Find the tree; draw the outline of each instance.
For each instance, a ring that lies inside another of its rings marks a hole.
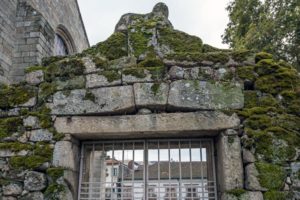
[[[231,48],[238,49],[247,49],[257,51],[266,51],[272,53],[279,59],[284,59],[291,62],[300,70],[300,0],[267,0],[263,1],[259,0],[235,0],[230,2],[230,3],[226,9],[229,13],[230,22],[228,24],[223,36],[223,42],[229,44]]]

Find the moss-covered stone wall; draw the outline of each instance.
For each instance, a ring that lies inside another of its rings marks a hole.
[[[247,200],[254,199],[279,200],[300,198],[300,170],[299,152],[300,144],[300,77],[297,71],[286,62],[273,59],[272,55],[264,52],[259,53],[244,51],[221,50],[204,44],[199,38],[174,30],[167,17],[165,10],[154,9],[155,11],[145,15],[129,14],[122,17],[116,28],[116,32],[107,40],[102,42],[80,54],[68,57],[57,57],[45,58],[40,66],[27,67],[26,82],[15,85],[0,85],[0,196],[13,199],[75,199],[77,187],[67,174],[71,172],[78,173],[78,159],[71,161],[62,159],[62,152],[71,152],[78,157],[78,145],[74,137],[57,132],[53,125],[57,116],[87,116],[128,115],[183,112],[220,111],[230,115],[238,115],[242,124],[236,131],[239,135],[241,151],[244,172],[243,185],[219,194],[221,199],[240,199]]]

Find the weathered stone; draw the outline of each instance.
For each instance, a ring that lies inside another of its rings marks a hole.
[[[57,92],[54,96],[53,100],[53,104],[48,104],[52,111],[52,114],[59,115],[72,115],[95,114],[123,113],[129,113],[134,111],[135,109],[133,90],[132,86],[123,86],[119,87],[114,87],[104,88],[92,89],[88,92],[85,90],[72,90],[67,97],[63,92]]]
[[[30,191],[40,191],[46,188],[47,184],[47,178],[45,174],[33,171],[30,171],[26,173],[24,183],[24,189]]]
[[[137,114],[143,115],[146,114],[151,114],[152,112],[152,111],[146,108],[142,108],[140,109],[139,109]]]
[[[92,59],[88,57],[84,57],[83,59],[82,57],[83,64],[84,62],[85,70],[85,74],[94,73],[100,71],[100,69],[96,67],[95,63],[91,60]]]
[[[131,56],[127,57],[124,57],[117,59],[109,61],[108,66],[109,64],[109,69],[121,69],[129,67],[134,67],[137,63],[137,59],[135,57]]]
[[[300,162],[293,162],[291,163],[291,167],[292,177],[291,175],[292,183],[292,187],[298,189],[300,189],[300,181],[299,177],[300,169]]]
[[[86,76],[86,88],[94,88],[106,86],[112,86],[121,85],[121,75],[118,71],[119,75],[119,79],[111,81],[108,80],[106,76],[98,74],[90,74]],[[117,73],[116,71],[115,73]]]
[[[134,89],[135,101],[137,108],[149,108],[157,110],[165,109],[166,107],[169,89],[169,85],[166,83],[137,83],[133,85]]]
[[[219,69],[215,71],[215,78],[218,80],[220,80],[224,78],[227,73],[227,69],[223,68],[219,68]]]
[[[167,5],[163,3],[157,3],[154,7],[152,11],[152,13],[157,14],[161,14],[167,18],[168,18],[169,14],[169,11]]]
[[[17,200],[17,198],[12,196],[3,196],[1,200]]]
[[[131,74],[128,74],[123,72],[122,75],[122,82],[125,84],[130,84],[144,82],[153,82],[152,76],[150,72],[148,70],[144,69],[144,73],[143,71],[144,77],[139,77],[134,74],[135,73]],[[131,70],[141,70],[137,68],[133,69]],[[128,70],[127,68],[126,70]]]
[[[38,117],[34,116],[29,116],[23,119],[23,123],[26,128],[36,129],[40,128],[40,125]]]
[[[25,103],[19,106],[22,107],[32,107],[36,105],[37,99],[38,98],[34,97],[30,99]]]
[[[85,87],[86,83],[85,77],[83,76],[76,76],[76,77],[66,80],[56,80],[55,82],[57,91],[58,90],[64,90],[77,89],[81,89]]]
[[[222,133],[219,137],[217,142],[218,160],[219,164],[218,165],[219,180],[220,186],[220,190],[223,192],[237,188],[243,188],[243,168],[241,154],[241,148],[240,139],[237,135],[233,135],[227,136]]]
[[[30,138],[29,140],[34,142],[47,141],[51,141],[53,136],[53,135],[49,130],[45,129],[37,129],[39,130],[34,130],[30,131]]]
[[[34,71],[26,74],[25,77],[26,82],[31,85],[37,85],[44,81],[44,74],[43,70],[36,70],[38,71]]]
[[[188,81],[180,80],[171,83],[168,101],[169,110],[205,110],[228,109],[239,109],[243,108],[244,104],[244,97],[241,86],[227,86],[219,84],[212,84],[208,82],[198,81]]]
[[[171,67],[168,73],[171,80],[172,78],[172,80],[183,79],[184,77],[184,72],[185,72],[183,68],[178,66],[175,66]]]
[[[246,149],[243,149],[242,153],[243,157],[243,163],[245,164],[254,163],[255,161],[255,157],[252,152]]]
[[[24,195],[19,199],[21,200],[44,200],[44,196],[42,192],[33,192],[31,193],[27,193],[29,194]]]
[[[22,186],[18,184],[13,183],[5,186],[3,186],[3,194],[6,196],[17,196],[21,194],[23,190]]]
[[[232,129],[226,129],[228,130],[224,131],[224,135],[229,136],[234,136],[238,135],[238,132],[236,130]]]
[[[261,192],[257,192],[247,191],[246,192],[239,196],[238,197],[231,194],[225,193],[222,195],[221,200],[263,200],[264,198],[263,199],[263,194]]]
[[[10,157],[15,156],[15,152],[12,151],[7,149],[3,149],[5,150],[0,150],[0,157]]]
[[[215,77],[214,76],[215,72],[213,68],[211,67],[202,67],[200,68],[199,69],[198,78],[196,79],[203,81],[214,80]]]
[[[78,171],[79,157],[79,149],[77,145],[71,142],[67,141],[60,141],[56,143],[54,148],[52,164],[56,167],[62,167],[73,170],[74,171]]]
[[[261,187],[260,182],[259,184],[258,176],[259,174],[256,168],[255,164],[251,163],[245,167],[245,187],[247,190],[256,191],[266,191],[266,189]]]
[[[184,113],[169,113],[159,114],[141,115],[119,116],[77,117],[67,118],[69,117],[58,117],[55,122],[55,127],[58,132],[73,135],[78,139],[114,138],[149,137],[154,136],[177,136],[183,133],[186,135],[216,135],[219,131],[238,127],[240,122],[239,118],[236,115],[228,116],[220,112],[216,112],[202,111],[204,112]]]

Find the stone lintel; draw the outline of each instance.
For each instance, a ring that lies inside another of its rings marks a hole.
[[[109,116],[87,116],[65,117],[56,117],[55,126],[58,132],[72,135],[81,140],[98,139],[111,139],[118,138],[122,139],[135,138],[168,137],[193,136],[216,136],[220,131],[228,129],[233,129],[238,127],[240,122],[239,118],[235,115],[229,116],[221,112],[207,111],[201,112],[179,113],[150,114],[146,115]]]

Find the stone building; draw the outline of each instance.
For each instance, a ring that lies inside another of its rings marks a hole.
[[[0,85],[0,199],[5,200],[76,200],[208,200],[300,200],[300,112],[300,76],[292,66],[281,60],[274,60],[271,54],[260,52],[222,50],[203,43],[201,39],[174,29],[168,18],[168,9],[165,4],[159,2],[149,14],[126,14],[122,16],[113,33],[107,40],[74,56],[62,57],[53,57],[45,59],[42,66],[35,66],[27,68],[25,77],[26,83],[11,85]]]
[[[89,47],[89,44],[77,2],[77,0],[44,1],[36,0],[1,0],[0,5],[0,82],[8,83],[18,82],[24,79],[24,69],[29,66],[39,64],[42,58],[55,55],[64,55],[77,53]]]

